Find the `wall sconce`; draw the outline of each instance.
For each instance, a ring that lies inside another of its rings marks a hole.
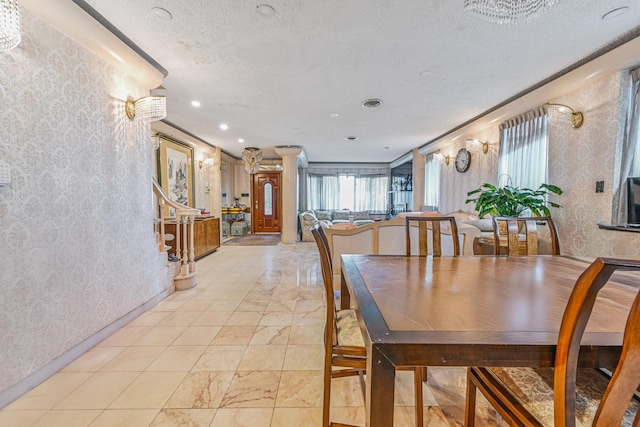
[[[151,122],[160,120],[166,117],[167,114],[166,109],[166,98],[163,96],[146,96],[136,100],[128,99],[125,105],[125,111],[128,118],[132,120],[135,118],[145,122]]]
[[[467,139],[466,142],[466,147],[467,151],[474,153],[478,153],[483,152],[481,153],[487,154],[489,150],[489,145],[491,144],[487,141],[484,142],[477,139]]]
[[[438,152],[433,155],[434,160],[444,164],[449,165],[450,161],[450,156],[446,155],[441,154],[443,153]]]
[[[205,158],[207,159],[200,160],[199,163],[199,169],[202,169],[203,167],[208,169],[209,168],[214,165],[214,158]]]
[[[548,114],[550,118],[554,120],[561,121],[570,122],[574,128],[579,128],[583,123],[584,117],[582,112],[575,112],[571,107],[561,104],[550,103],[548,106]]]
[[[6,51],[14,48],[21,42],[19,17],[18,0],[0,0],[0,51]]]

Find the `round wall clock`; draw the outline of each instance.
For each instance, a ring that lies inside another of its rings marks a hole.
[[[467,171],[470,165],[470,158],[471,160],[470,152],[464,148],[461,148],[458,152],[455,158],[455,167],[458,172],[463,173]]]

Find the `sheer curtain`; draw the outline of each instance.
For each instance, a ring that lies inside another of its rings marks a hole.
[[[350,209],[356,211],[385,211],[388,202],[389,180],[388,174],[364,174],[342,173],[308,173],[307,178],[307,209]]]
[[[425,165],[425,205],[432,206],[437,209],[439,206],[440,182],[440,177],[441,163],[434,159],[432,154],[427,157]]]
[[[621,155],[620,174],[618,178],[618,184],[616,197],[617,201],[614,212],[613,224],[619,225],[623,225],[627,223],[627,208],[626,179],[631,176],[640,176],[640,72],[640,68],[631,71],[631,84],[630,103],[627,117],[625,125],[625,134],[621,149]]]
[[[548,149],[548,124],[547,107],[543,106],[535,110],[530,111],[522,115],[503,122],[500,126],[500,148],[498,170],[498,185],[502,186],[507,185],[524,188],[537,189],[542,183],[546,183],[548,175],[547,167]]]

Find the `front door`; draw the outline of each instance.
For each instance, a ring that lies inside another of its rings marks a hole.
[[[281,172],[263,172],[252,175],[253,198],[252,209],[252,216],[253,232],[257,233],[264,232],[281,232],[281,199],[280,190]]]

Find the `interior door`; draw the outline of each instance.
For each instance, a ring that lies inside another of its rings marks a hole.
[[[252,175],[253,179],[252,228],[254,233],[267,232],[281,232],[281,172],[263,172]]]

